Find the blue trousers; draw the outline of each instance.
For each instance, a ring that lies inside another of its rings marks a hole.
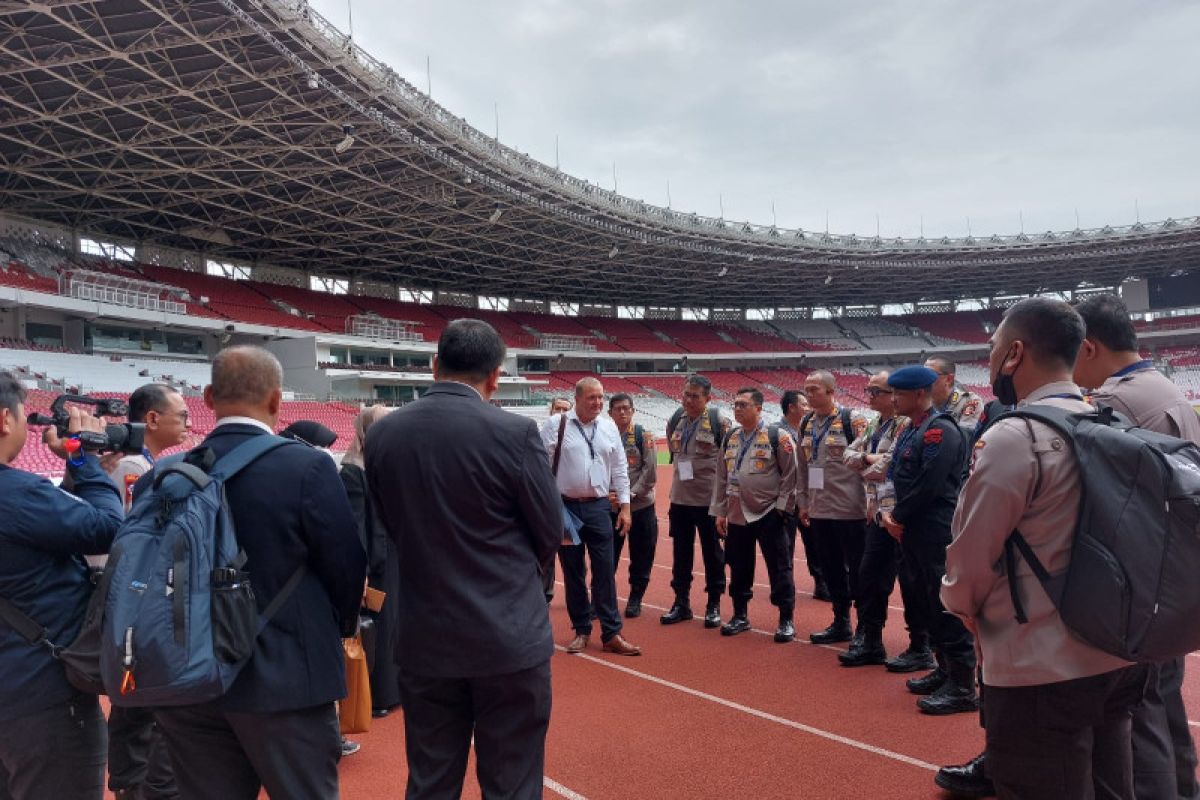
[[[606,642],[621,632],[623,625],[618,612],[614,568],[614,531],[607,497],[585,502],[564,499],[565,506],[584,523],[579,533],[581,545],[560,547],[559,554],[565,587],[567,609],[574,629],[579,634],[590,635],[593,619],[600,619],[602,641]],[[588,592],[585,550],[591,564],[591,597]]]

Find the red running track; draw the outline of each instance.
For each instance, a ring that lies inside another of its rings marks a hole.
[[[660,467],[660,539],[655,567],[642,618],[626,621],[625,636],[644,649],[641,658],[616,657],[601,652],[598,631],[585,655],[570,656],[560,651],[553,659],[554,707],[546,754],[546,797],[625,800],[629,798],[823,798],[884,797],[894,800],[944,797],[931,781],[937,765],[963,762],[981,750],[983,738],[975,714],[936,718],[919,714],[901,676],[889,674],[882,667],[840,668],[833,648],[807,644],[806,633],[824,627],[832,617],[829,605],[811,599],[812,586],[801,558],[797,560],[798,601],[795,620],[803,641],[779,646],[770,637],[778,618],[767,600],[765,571],[760,562],[750,616],[756,631],[728,639],[696,622],[667,627],[657,621],[674,596],[669,586],[671,553],[665,522],[670,467]],[[343,797],[354,800],[401,797],[405,783],[402,718],[398,713],[375,723],[372,733],[356,736],[363,749],[341,764]],[[907,642],[896,592],[884,637],[890,652],[902,650]],[[1200,658],[1191,656],[1184,694],[1193,721],[1200,706]],[[566,642],[572,635],[560,589],[550,611],[557,642]],[[703,576],[693,584],[693,606],[703,608]],[[628,562],[623,560],[618,577],[619,594],[625,598]],[[463,797],[480,797],[478,785],[469,773]],[[731,604],[726,596],[721,610],[727,618]]]

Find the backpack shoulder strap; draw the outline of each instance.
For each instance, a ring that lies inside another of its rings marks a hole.
[[[843,407],[840,411],[841,418],[844,434],[849,442],[858,437],[854,435],[852,412],[849,408]]]
[[[283,586],[260,615],[258,623],[258,635],[263,632],[271,620],[298,587],[307,571],[307,564],[302,563],[289,577]]]
[[[562,447],[564,439],[567,419],[565,413],[560,415],[560,423],[558,429],[557,439],[552,467],[552,475],[557,476],[561,455]]]
[[[798,428],[798,436],[802,439],[806,433],[808,427],[813,417],[814,412],[811,411],[806,413],[802,419]]]
[[[645,463],[645,459],[643,451],[643,446],[645,431],[644,427],[639,424],[635,424],[633,433],[639,456],[639,466]]]
[[[718,435],[721,428],[721,419],[719,410],[711,406],[708,409],[709,420],[710,426],[714,433],[714,435]]]
[[[26,640],[29,644],[36,645],[46,641],[47,632],[45,628],[19,609],[5,598],[0,597],[0,618]]]
[[[780,436],[780,426],[777,422],[767,426],[767,430],[772,453],[778,462],[778,452]]]
[[[227,481],[262,456],[278,448],[291,445],[299,445],[299,442],[278,436],[273,435],[256,435],[236,447],[216,462],[210,477]]]
[[[667,438],[670,439],[679,423],[683,415],[683,408],[679,407],[674,412],[668,421],[666,430]]]

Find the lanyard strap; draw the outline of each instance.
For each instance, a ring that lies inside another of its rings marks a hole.
[[[1153,368],[1155,364],[1150,360],[1140,360],[1140,361],[1130,364],[1114,373],[1111,377],[1116,378],[1122,377],[1133,372]]]
[[[740,446],[740,450],[736,460],[736,466],[735,471],[740,474],[743,462],[749,450],[754,445],[758,432],[763,428],[763,424],[760,420],[760,422],[753,431],[747,432],[744,428],[742,431],[743,440]]]
[[[578,428],[588,447],[590,456],[592,460],[596,459],[595,449],[593,444],[598,430],[598,422],[594,421],[592,427],[592,434],[590,439],[584,428],[578,419],[572,419],[573,424]]]
[[[880,443],[884,435],[893,427],[896,418],[892,417],[882,425],[872,434],[871,441],[871,453],[876,454]]]
[[[818,435],[818,427],[814,418],[811,431],[812,451],[810,461],[814,464],[818,462],[818,452],[821,444],[829,433],[834,420],[840,416],[841,409],[835,406],[833,412],[826,421]]]
[[[693,421],[685,422],[681,429],[680,454],[685,452],[688,444],[698,431],[702,420],[707,413],[707,409]]]

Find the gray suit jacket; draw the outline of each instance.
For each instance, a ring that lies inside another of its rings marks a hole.
[[[405,672],[432,677],[471,677],[506,674],[534,667],[552,656],[553,644],[540,572],[552,562],[562,536],[561,502],[535,422],[484,403],[471,387],[451,382],[438,382],[424,396],[372,425],[365,447],[367,481],[372,497],[397,551],[401,570],[398,612],[397,661]]]

